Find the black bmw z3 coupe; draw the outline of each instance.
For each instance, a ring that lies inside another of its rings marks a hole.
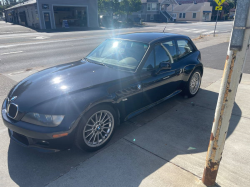
[[[192,97],[196,95],[199,90],[203,73],[203,66],[201,62],[201,54],[189,37],[181,35],[166,33],[134,33],[132,34],[120,35],[105,41],[82,60],[49,68],[34,74],[26,78],[13,87],[10,91],[2,106],[2,116],[4,123],[7,127],[11,139],[23,146],[30,147],[46,152],[54,152],[70,148],[74,144],[81,149],[88,151],[94,151],[100,149],[108,143],[115,131],[115,127],[120,124],[121,121],[125,121],[162,102],[182,92],[185,96]]]

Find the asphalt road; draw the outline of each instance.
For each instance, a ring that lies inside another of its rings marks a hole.
[[[139,27],[111,30],[92,30],[68,32],[39,32],[20,26],[0,21],[0,73],[7,72],[11,72],[38,66],[51,66],[78,60],[84,57],[104,40],[117,34],[121,34],[135,32],[162,32],[165,27],[165,32],[168,32],[182,34],[189,36],[191,38],[196,38],[202,35],[208,35],[213,33],[214,25],[215,23],[211,22],[185,23],[147,23],[147,25],[143,27]],[[231,31],[232,27],[232,22],[219,22],[217,28],[217,33],[227,33]],[[12,27],[12,32],[7,32],[11,29]]]
[[[205,67],[207,67],[215,69],[223,70],[224,68],[226,56],[227,56],[228,42],[224,42],[226,43],[223,43],[209,47],[204,48],[200,50],[202,55],[202,62]],[[243,71],[245,73],[246,73],[250,74],[250,54],[248,51],[245,64]]]

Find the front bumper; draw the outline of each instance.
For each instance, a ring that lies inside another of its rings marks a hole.
[[[62,150],[69,149],[72,145],[74,141],[73,142],[75,135],[74,137],[75,132],[74,131],[62,132],[57,132],[56,133],[55,128],[46,128],[31,124],[21,121],[16,121],[9,118],[5,109],[2,109],[2,115],[3,121],[5,125],[9,130],[9,134],[11,139],[20,145],[27,147],[30,147],[39,151],[44,152],[56,152]],[[59,134],[63,134],[61,133],[68,133],[68,135],[60,138],[53,138],[53,135]]]
[[[28,147],[36,150],[40,152],[49,153],[57,152],[61,150],[59,149],[57,149],[48,147],[48,146],[50,143],[44,140],[38,140],[31,138],[25,136],[15,132],[9,129],[8,128],[9,135],[12,140],[16,143],[24,147]]]

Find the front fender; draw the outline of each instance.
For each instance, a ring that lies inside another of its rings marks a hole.
[[[101,87],[96,87],[90,89],[73,93],[67,94],[63,96],[54,99],[40,104],[26,112],[34,112],[43,114],[60,115],[65,115],[63,122],[60,126],[60,130],[62,131],[69,130],[76,127],[79,121],[84,114],[91,108],[101,103],[108,102],[114,102],[114,100],[113,96],[109,94]]]

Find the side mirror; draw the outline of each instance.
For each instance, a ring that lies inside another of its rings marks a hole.
[[[169,62],[162,62],[159,64],[159,68],[156,73],[157,74],[161,72],[159,71],[166,70],[170,70],[171,68],[171,63]]]

